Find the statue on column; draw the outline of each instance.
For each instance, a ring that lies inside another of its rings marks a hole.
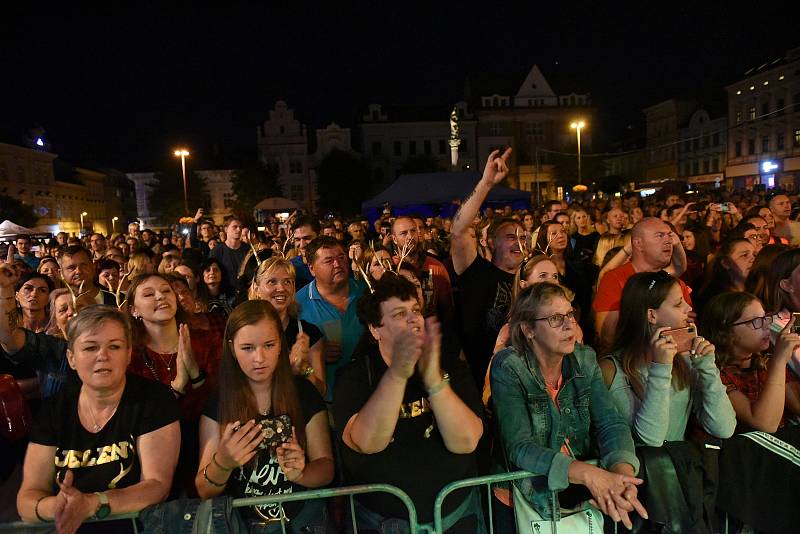
[[[453,170],[457,170],[459,147],[461,142],[459,121],[458,108],[454,106],[453,110],[451,112],[449,120],[450,124],[450,133],[449,144],[451,151],[451,165]]]

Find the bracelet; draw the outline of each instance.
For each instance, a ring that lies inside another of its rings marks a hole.
[[[41,496],[36,502],[34,507],[34,511],[37,518],[40,522],[48,522],[48,520],[41,516],[39,512],[39,506],[42,500],[43,500],[48,496]]]
[[[190,382],[192,385],[196,385],[202,382],[206,379],[206,375],[203,369],[200,369],[199,372],[198,376],[194,379],[190,378]]]
[[[221,465],[216,459],[216,453],[215,451],[212,455],[212,462],[220,469],[226,472],[229,472],[236,468],[228,468]]]
[[[301,373],[302,376],[306,378],[310,377],[314,372],[314,370],[312,366],[308,365]]]
[[[450,380],[449,373],[445,372],[442,377],[442,380],[438,384],[427,390],[428,398],[438,393],[442,390],[449,384]]]
[[[203,476],[206,482],[213,486],[223,488],[227,485],[224,483],[221,484],[213,481],[209,478],[207,474],[207,470],[210,464],[209,464],[204,468],[203,472]]]

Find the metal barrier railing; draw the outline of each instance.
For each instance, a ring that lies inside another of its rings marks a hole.
[[[353,532],[358,532],[355,508],[354,496],[367,493],[387,493],[399,499],[407,509],[410,532],[414,534],[425,532],[434,532],[428,525],[418,525],[417,512],[411,499],[405,492],[394,486],[386,484],[369,484],[336,488],[310,490],[306,491],[247,498],[234,499],[232,503],[233,507],[237,508],[270,504],[333,498],[345,496],[349,497],[350,514]],[[35,523],[18,521],[10,523],[0,523],[0,531],[26,532],[33,532],[46,529],[52,530],[54,523]],[[139,513],[114,514],[102,520],[90,520],[86,522],[103,522],[127,519],[131,519],[134,525],[134,531],[138,532],[135,520]],[[286,522],[281,522],[281,531],[286,534]]]
[[[487,500],[486,509],[488,512],[488,525],[489,533],[493,534],[494,528],[492,501],[492,486],[499,483],[535,477],[539,476],[526,471],[516,471],[509,473],[503,473],[476,477],[453,482],[445,486],[438,494],[434,503],[434,508],[433,515],[435,532],[439,534],[443,534],[444,530],[442,511],[444,500],[453,492],[460,489],[471,488],[486,486],[486,494]],[[617,525],[615,522],[614,527],[614,532],[617,533]]]

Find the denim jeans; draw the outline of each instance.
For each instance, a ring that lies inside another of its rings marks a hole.
[[[386,518],[362,505],[355,501],[356,524],[359,533],[363,531],[372,531],[382,534],[410,534],[410,524],[406,519],[394,518]],[[443,518],[443,527],[445,532],[461,520],[474,515],[476,523],[475,528],[469,532],[477,534],[485,534],[486,532],[479,490],[473,489],[460,505],[448,515]],[[352,534],[352,522],[348,506],[348,519],[345,532]]]

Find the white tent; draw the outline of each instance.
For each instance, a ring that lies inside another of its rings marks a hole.
[[[12,222],[8,220],[4,220],[0,225],[0,238],[5,237],[10,237],[20,235],[32,235],[38,233],[33,230],[23,227]]]

